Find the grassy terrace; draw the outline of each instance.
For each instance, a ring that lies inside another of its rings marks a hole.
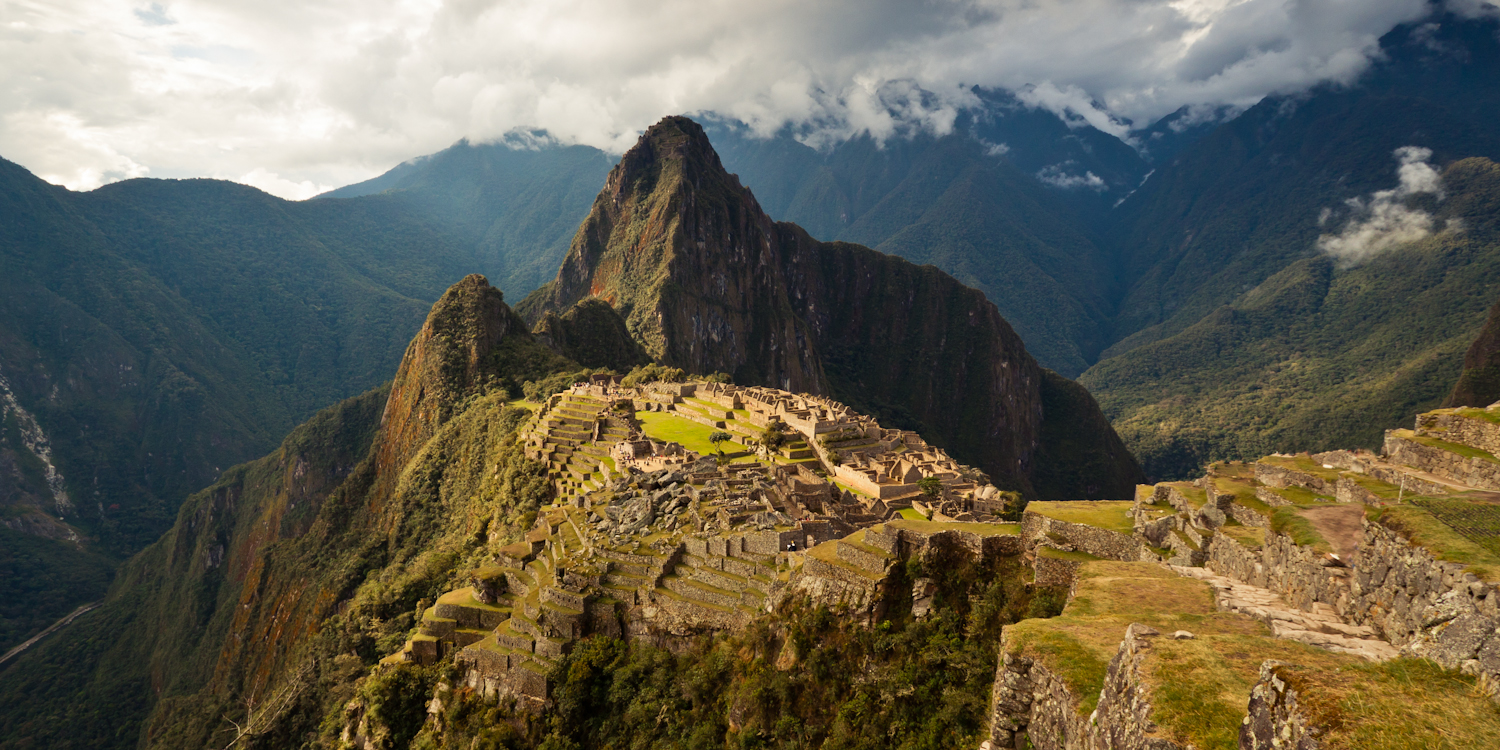
[[[1065,522],[1090,525],[1108,530],[1129,534],[1133,529],[1133,522],[1127,513],[1133,504],[1127,501],[1067,501],[1065,502],[1031,502],[1026,507],[1026,512],[1033,512],[1046,517]]]
[[[1305,488],[1299,487],[1276,488],[1267,486],[1266,489],[1286,499],[1291,503],[1299,505],[1313,505],[1319,503],[1336,502],[1334,497],[1317,493]]]
[[[1500,459],[1498,459],[1492,454],[1483,450],[1466,445],[1424,436],[1419,436],[1409,430],[1398,430],[1393,433],[1400,437],[1425,446],[1453,453],[1468,458],[1476,458],[1494,463],[1500,463]]]
[[[1206,490],[1195,486],[1189,482],[1173,482],[1168,485],[1177,490],[1179,494],[1184,497],[1189,505],[1196,509],[1201,508],[1207,503],[1208,499]]]
[[[935,533],[945,531],[961,531],[976,534],[980,536],[992,536],[1015,535],[1019,534],[1019,524],[966,523],[962,522],[944,523],[922,520],[903,519],[889,522],[885,524],[893,528],[906,529],[926,533]]]
[[[714,455],[718,450],[708,439],[710,435],[720,430],[665,412],[642,412],[637,414],[646,435],[656,439],[680,443],[687,449],[703,455]],[[743,443],[731,440],[721,444],[725,453],[739,452],[749,450]]]
[[[1439,413],[1453,414],[1464,418],[1481,420],[1489,422],[1493,424],[1500,424],[1500,411],[1496,411],[1492,412],[1481,408],[1470,408],[1466,407],[1462,408],[1435,410]]]
[[[1034,658],[1065,681],[1078,701],[1077,712],[1085,717],[1095,709],[1108,667],[1130,623],[1137,622],[1162,630],[1147,658],[1148,680],[1154,685],[1152,718],[1168,738],[1206,750],[1235,748],[1248,697],[1264,659],[1277,659],[1293,664],[1283,675],[1298,685],[1303,710],[1329,731],[1318,739],[1322,747],[1339,749],[1454,748],[1500,747],[1500,712],[1475,689],[1473,679],[1416,660],[1398,660],[1378,665],[1272,637],[1262,624],[1243,616],[1216,612],[1209,587],[1201,581],[1179,577],[1152,564],[1097,561],[1080,567],[1076,596],[1059,618],[1026,620],[1005,629],[1005,650]],[[1194,640],[1177,641],[1164,637],[1179,628],[1195,633]]]
[[[1371,519],[1405,536],[1413,543],[1423,547],[1439,559],[1465,565],[1467,571],[1488,582],[1500,582],[1500,505],[1460,498],[1416,498],[1410,503],[1366,509]]]
[[[1252,549],[1259,549],[1265,542],[1265,528],[1236,525],[1226,525],[1216,530],[1235,540],[1243,546]]]
[[[1234,503],[1250,509],[1264,516],[1269,517],[1272,511],[1271,507],[1256,497],[1256,489],[1253,480],[1239,477],[1226,477],[1221,475],[1213,478],[1214,486],[1220,493],[1233,495]]]
[[[1299,454],[1294,456],[1268,456],[1260,459],[1260,463],[1291,469],[1316,476],[1328,482],[1335,482],[1341,477],[1341,472],[1336,469],[1326,469],[1306,454]]]
[[[1310,521],[1300,514],[1308,506],[1280,506],[1271,514],[1271,530],[1288,535],[1298,545],[1310,547],[1319,552],[1326,553],[1332,552],[1332,546],[1314,527]]]

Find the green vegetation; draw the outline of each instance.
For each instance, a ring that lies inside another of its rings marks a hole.
[[[1081,717],[1095,709],[1107,669],[1131,623],[1143,623],[1166,634],[1181,628],[1196,634],[1190,641],[1156,637],[1147,659],[1148,678],[1153,686],[1151,718],[1169,739],[1209,750],[1236,749],[1246,698],[1264,660],[1275,659],[1294,664],[1279,673],[1299,690],[1299,703],[1315,724],[1330,730],[1319,738],[1320,746],[1329,748],[1486,747],[1500,737],[1500,715],[1476,688],[1474,679],[1423,661],[1401,659],[1377,665],[1270,636],[1264,625],[1252,619],[1216,611],[1210,588],[1200,581],[1180,577],[1149,563],[1088,562],[1079,569],[1075,598],[1058,618],[1024,621],[1007,629],[1007,651],[1032,657],[1067,682]]]
[[[1133,503],[1128,501],[1075,501],[1071,502],[1033,502],[1027,505],[1026,512],[1033,512],[1057,520],[1071,523],[1084,524],[1128,534],[1133,530],[1134,524],[1128,513]]]
[[[1271,529],[1276,532],[1289,535],[1296,544],[1312,548],[1319,552],[1328,553],[1332,552],[1332,548],[1328,541],[1317,531],[1309,520],[1302,516],[1300,511],[1309,506],[1293,505],[1276,507],[1271,516]]]
[[[103,599],[115,569],[114,561],[66,542],[34,536],[0,527],[0,654],[4,653],[67,614],[80,605]]]
[[[897,597],[887,619],[868,627],[838,612],[792,600],[739,635],[704,637],[682,654],[612,639],[594,638],[582,642],[553,670],[555,711],[515,732],[506,709],[457,691],[444,707],[442,736],[426,731],[414,741],[417,748],[501,747],[509,748],[644,747],[669,749],[747,747],[778,748],[947,748],[977,745],[985,720],[1000,628],[1030,615],[1055,615],[1064,592],[1028,589],[1016,560],[981,566],[959,560],[936,559],[910,570],[898,566],[895,590],[910,591],[910,576],[926,574],[936,579],[939,608],[933,618],[920,622],[910,616],[910,597]]]
[[[716,453],[722,445],[727,445],[729,452],[736,452],[748,450],[745,446],[735,440],[727,440],[716,443],[710,439],[717,431],[716,429],[666,412],[642,412],[637,415],[641,422],[643,431],[649,436],[658,440],[677,442],[689,450],[705,455]]]
[[[1458,378],[1461,356],[1482,326],[1500,268],[1494,248],[1500,241],[1492,211],[1500,202],[1500,167],[1482,158],[1453,163],[1443,175],[1452,196],[1439,207],[1436,221],[1464,220],[1466,232],[1440,234],[1343,270],[1325,258],[1296,256],[1310,251],[1317,236],[1314,213],[1301,207],[1295,239],[1268,236],[1258,251],[1270,256],[1254,272],[1255,288],[1242,290],[1248,268],[1223,272],[1210,283],[1179,281],[1181,288],[1152,287],[1152,308],[1160,309],[1162,293],[1196,300],[1178,311],[1169,328],[1143,332],[1141,345],[1100,362],[1082,377],[1151,476],[1162,479],[1195,477],[1205,462],[1291,451],[1379,446],[1383,429],[1408,422],[1416,413],[1437,406]],[[1389,150],[1372,162],[1389,174]],[[1192,242],[1210,242],[1211,233],[1199,232]],[[1410,305],[1390,306],[1393,298],[1412,300]]]

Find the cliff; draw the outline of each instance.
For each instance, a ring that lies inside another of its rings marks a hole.
[[[1484,326],[1464,356],[1463,369],[1456,385],[1443,404],[1444,408],[1469,406],[1484,407],[1500,399],[1500,302],[1491,307]]]
[[[556,278],[523,301],[518,311],[532,320],[566,312],[586,299],[602,300],[617,310],[632,338],[655,360],[699,374],[726,371],[738,382],[831,396],[893,425],[913,429],[989,473],[999,485],[1037,495],[1035,460],[1054,433],[1044,429],[1043,370],[985,296],[931,266],[920,266],[853,244],[819,242],[794,224],[771,222],[749,190],[724,169],[700,125],[684,117],[668,117],[648,130],[614,169],[579,230]],[[1073,451],[1053,451],[1065,463],[1097,460],[1109,466],[1091,496],[1125,497],[1141,473],[1102,417],[1091,421],[1105,430]],[[1097,415],[1098,408],[1086,394],[1080,409]]]

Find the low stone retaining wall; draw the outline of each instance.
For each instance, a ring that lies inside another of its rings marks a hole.
[[[1315,750],[1319,747],[1312,727],[1298,705],[1298,693],[1280,673],[1285,665],[1275,661],[1265,661],[1261,667],[1259,680],[1252,689],[1246,718],[1241,727],[1239,738],[1239,750]]]
[[[1135,624],[1129,627],[1115,657],[1111,660],[1096,710],[1088,717],[1080,716],[1075,707],[1080,696],[1073,695],[1064,681],[1034,660],[1007,654],[1002,636],[1002,656],[992,694],[990,746],[1000,748],[1029,746],[1038,750],[1072,750],[1076,748],[1128,748],[1132,750],[1176,750],[1182,746],[1156,734],[1156,726],[1150,721],[1151,695],[1144,673],[1155,631]]]
[[[883,554],[878,554],[862,549],[854,544],[846,542],[836,542],[837,546],[835,551],[838,558],[872,574],[878,576],[883,575],[890,559]]]
[[[1457,414],[1446,414],[1431,412],[1416,416],[1416,430],[1418,434],[1426,435],[1449,442],[1459,443],[1477,448],[1495,455],[1500,455],[1500,425],[1484,419],[1464,417]]]
[[[1463,571],[1463,565],[1436,560],[1427,550],[1410,545],[1405,538],[1381,525],[1365,522],[1365,542],[1357,553],[1353,582],[1353,613],[1357,620],[1376,629],[1386,639],[1411,654],[1428,658],[1447,668],[1457,668],[1474,675],[1488,675],[1492,687],[1500,687],[1500,590]]]
[[[1049,557],[1038,554],[1033,564],[1034,572],[1034,581],[1037,586],[1071,588],[1076,578],[1076,571],[1082,566],[1082,561],[1064,559]]]
[[[1104,559],[1123,561],[1138,561],[1146,558],[1143,553],[1147,552],[1142,542],[1132,536],[1087,525],[1061,521],[1028,511],[1023,514],[1021,536],[1024,544],[1029,547],[1040,545],[1049,534],[1056,535],[1076,550]]]
[[[1434,448],[1400,436],[1387,432],[1384,445],[1385,454],[1391,461],[1420,469],[1440,477],[1481,489],[1500,490],[1500,464],[1477,457],[1467,458],[1445,450]]]
[[[1350,606],[1350,571],[1346,568],[1330,567],[1323,555],[1310,548],[1298,546],[1286,535],[1267,531],[1264,544],[1259,551],[1249,550],[1227,535],[1215,534],[1208,546],[1205,567],[1220,575],[1272,590],[1298,609],[1310,611],[1316,601],[1333,607],[1340,616],[1345,616]]]
[[[1255,478],[1262,483],[1269,486],[1280,488],[1293,487],[1303,487],[1320,493],[1329,495],[1333,494],[1334,488],[1322,478],[1308,472],[1261,462],[1256,462],[1255,467]]]

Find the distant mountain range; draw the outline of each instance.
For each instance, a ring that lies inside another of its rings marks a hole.
[[[950,134],[853,139],[817,151],[788,130],[760,139],[735,122],[707,120],[706,132],[723,162],[771,219],[796,222],[815,240],[854,242],[936,267],[984,293],[1041,366],[1085,384],[1152,479],[1189,476],[1206,460],[1375,442],[1381,430],[1441,401],[1459,378],[1462,351],[1477,335],[1500,288],[1494,220],[1494,160],[1500,158],[1500,50],[1496,22],[1443,16],[1397,28],[1381,40],[1383,57],[1356,85],[1272,98],[1226,121],[1198,120],[1184,110],[1130,134],[1130,141],[1024,104],[1024,95],[976,89],[979,105],[960,114]],[[168,529],[182,499],[235,464],[263,454],[318,408],[377,386],[389,377],[432,301],[465,273],[485,273],[513,304],[553,279],[615,158],[531,132],[492,144],[463,143],[314,200],[294,204],[221,180],[131,180],[81,194],[48,185],[14,164],[0,161],[0,399],[0,550],[0,594],[1,649],[102,592],[112,562],[139,549]],[[1430,224],[1431,234],[1350,266],[1319,249],[1319,243],[1366,219],[1376,196],[1399,185],[1397,150],[1423,148],[1442,188],[1383,200]],[[837,366],[825,383],[838,393]]]

